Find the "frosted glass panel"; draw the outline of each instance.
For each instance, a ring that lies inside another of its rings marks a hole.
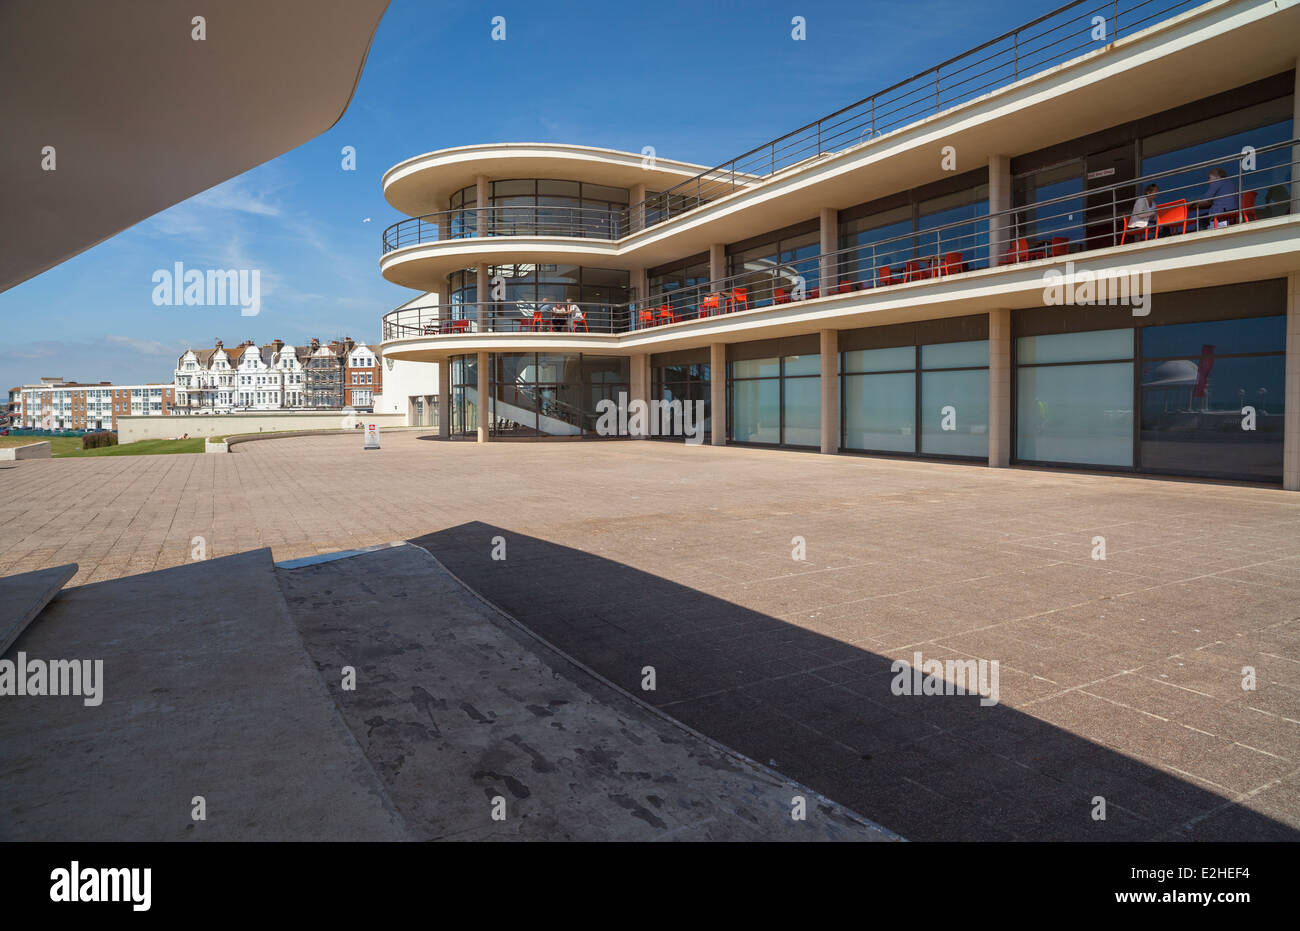
[[[973,366],[987,366],[989,361],[987,340],[938,344],[921,346],[921,367],[928,369]]]
[[[1133,355],[1133,329],[1116,329],[1089,332],[1022,337],[1017,340],[1017,361],[1021,364],[1072,362],[1119,359],[1131,359]]]
[[[915,453],[915,375],[910,373],[875,375],[851,375],[844,379],[845,447],[851,449]]]
[[[844,372],[874,372],[913,369],[915,365],[915,346],[904,346],[880,349],[849,351],[844,354]]]
[[[784,443],[791,445],[820,446],[820,377],[802,377],[785,379],[785,432]]]
[[[988,371],[982,370],[922,373],[921,393],[922,397],[922,452],[939,455],[988,456]]]
[[[1080,365],[1020,369],[1017,374],[1017,457],[1024,460],[1102,465],[1131,466],[1133,442],[1133,364],[1127,363]]]
[[[762,443],[776,444],[780,442],[780,380],[768,380],[734,381],[732,388],[732,437],[737,442]]]

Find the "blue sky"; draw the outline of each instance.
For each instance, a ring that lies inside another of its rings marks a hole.
[[[7,388],[46,375],[121,383],[170,381],[175,358],[186,347],[278,338],[297,344],[344,335],[377,343],[381,315],[416,294],[384,281],[378,273],[381,231],[402,217],[384,201],[379,183],[384,170],[407,157],[448,146],[503,141],[567,142],[637,151],[650,144],[659,156],[715,165],[1049,11],[1049,3],[1020,0],[920,0],[916,2],[677,2],[614,4],[590,2],[458,3],[394,0],[379,26],[356,94],[339,124],[315,140],[151,218],[0,296],[7,337],[0,353],[0,385]],[[261,268],[263,308],[257,317],[241,317],[237,307],[157,307],[152,303],[153,273],[181,261],[188,268]],[[491,41],[491,18],[506,16],[507,40]],[[357,149],[357,171],[341,170],[341,148]],[[806,18],[807,40],[791,40],[791,18]]]

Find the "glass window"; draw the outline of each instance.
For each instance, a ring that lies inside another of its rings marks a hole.
[[[781,384],[779,379],[735,379],[732,383],[732,437],[736,442],[770,444],[775,445],[780,443],[780,416]]]
[[[1276,316],[1147,327],[1142,330],[1142,354],[1144,358],[1161,358],[1183,356],[1200,356],[1207,347],[1214,354],[1239,354],[1285,351],[1285,316]]]
[[[741,360],[732,363],[732,376],[737,379],[746,378],[773,377],[780,375],[780,358],[767,358],[752,360]]]
[[[819,447],[821,440],[820,415],[820,377],[796,377],[781,380],[784,388],[783,399],[784,433],[782,442],[786,445]]]
[[[875,372],[909,370],[915,369],[915,346],[904,346],[880,349],[848,351],[844,353],[843,371],[848,372]]]
[[[820,355],[802,355],[800,356],[787,356],[783,358],[783,374],[788,376],[820,375]]]
[[[870,451],[916,452],[915,423],[915,376],[913,372],[891,374],[845,376],[844,382],[844,443],[846,448]]]
[[[1086,332],[1022,337],[1017,340],[1017,360],[1019,364],[1037,364],[1119,359],[1131,359],[1133,355],[1133,329],[1116,329]]]
[[[986,367],[988,363],[988,340],[979,340],[927,345],[921,347],[921,366],[926,369],[972,367]]]
[[[917,235],[917,257],[938,261],[949,255],[960,254],[962,263],[974,267],[988,265],[988,212],[987,185],[978,185],[971,188],[921,202],[918,206]]]
[[[1055,365],[1020,368],[1017,373],[1017,458],[1031,461],[1131,466],[1133,445],[1132,362],[1090,365]],[[1105,331],[1111,333],[1127,333],[1131,331]],[[1070,334],[1074,336],[1089,336],[1093,334]]]
[[[921,451],[926,454],[987,457],[988,452],[988,369],[962,371],[926,372],[921,373]]]

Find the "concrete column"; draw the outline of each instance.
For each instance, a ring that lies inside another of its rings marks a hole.
[[[720,446],[725,445],[727,432],[726,347],[725,343],[713,343],[710,347],[710,401],[711,445]]]
[[[488,316],[489,285],[488,265],[480,260],[477,270],[476,285],[476,332],[487,332]]]
[[[480,351],[477,355],[478,426],[477,433],[477,442],[486,444],[490,439],[490,424],[489,371],[490,360],[488,352]]]
[[[822,329],[820,333],[820,363],[821,440],[820,451],[825,454],[838,453],[840,437],[840,382],[838,368],[838,331],[833,329]]]
[[[476,328],[479,333],[487,331],[488,317],[486,302],[489,300],[488,267],[481,259],[477,268],[476,288],[477,300]],[[477,233],[479,237],[486,237],[489,232],[490,217],[488,207],[490,199],[490,182],[486,176],[480,175],[475,177],[477,202]]]
[[[450,438],[451,410],[450,359],[444,359],[437,363],[438,369],[438,393],[437,397],[438,409],[438,419],[439,437],[444,438]]]
[[[989,389],[988,454],[990,467],[1008,467],[1011,457],[1011,387],[1012,371],[1011,348],[1011,315],[1009,310],[1002,309],[989,312]]]
[[[1284,442],[1283,487],[1287,490],[1300,491],[1300,273],[1291,273],[1287,279],[1287,310],[1284,395]]]
[[[990,219],[989,242],[989,265],[994,266],[1000,263],[1011,239],[1011,226],[1007,217],[996,217],[991,215],[1011,209],[1012,203],[1012,195],[1009,157],[1004,155],[992,155],[989,162],[989,207]]]
[[[476,191],[476,198],[477,236],[488,236],[489,224],[489,213],[487,209],[490,201],[490,180],[485,176],[480,175],[475,177]]]
[[[638,353],[632,355],[630,359],[630,392],[629,405],[638,400],[647,404],[650,400],[650,358],[648,353]],[[648,432],[633,432],[632,437],[643,439],[648,438]]]
[[[809,289],[815,286],[820,288],[820,294],[824,296],[832,291],[837,281],[838,274],[837,261],[830,255],[838,250],[838,211],[832,208],[823,208],[820,212],[820,251],[821,259],[819,265],[820,284],[807,283]]]
[[[725,244],[711,244],[709,251],[710,275],[710,280],[715,281],[726,277],[726,257]]]
[[[631,186],[629,190],[629,203],[628,228],[624,233],[632,233],[642,230],[645,225],[645,217],[644,202],[646,195],[646,185],[644,183]]]
[[[1291,190],[1292,196],[1291,213],[1300,213],[1300,184],[1296,184],[1300,171],[1300,145],[1292,147],[1291,158]],[[1292,136],[1296,137],[1300,130],[1296,128],[1300,126],[1300,58],[1294,62],[1295,73],[1293,95],[1293,109]]]

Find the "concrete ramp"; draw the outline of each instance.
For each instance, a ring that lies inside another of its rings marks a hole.
[[[4,658],[43,663],[55,660],[103,661],[99,704],[88,704],[86,696],[12,695],[0,696],[0,839],[62,841],[400,839],[408,836],[362,753],[338,715],[287,614],[268,549],[71,589],[49,605]],[[206,805],[206,821],[192,818],[199,795]]]
[[[466,589],[425,550],[408,544],[296,569],[278,569],[288,606],[330,691],[411,833],[420,840],[898,840],[895,836],[812,791],[713,742],[643,704],[542,643]],[[344,666],[355,669],[355,688],[344,688]],[[802,797],[806,821],[792,817]]]
[[[4,656],[21,634],[78,570],[78,565],[73,563],[65,565],[0,578],[0,657]]]

